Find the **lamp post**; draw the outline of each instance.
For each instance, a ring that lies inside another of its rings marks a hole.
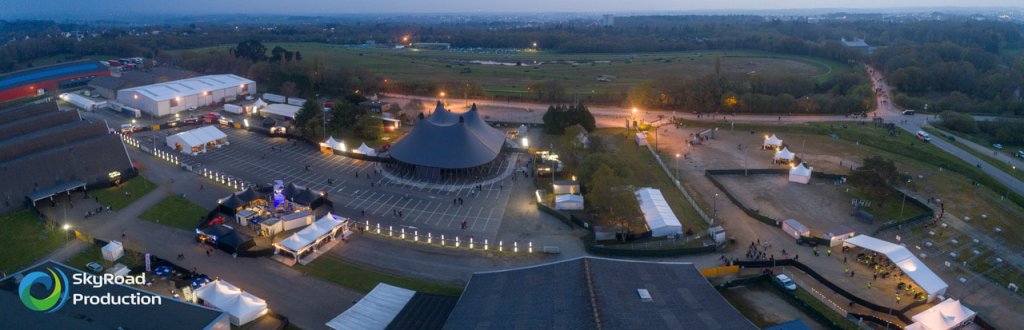
[[[908,193],[904,192],[901,204],[900,215],[899,219],[896,220],[902,220],[903,218],[903,216],[905,204],[907,194]],[[907,181],[908,186],[911,182],[911,181],[909,178]],[[909,189],[909,187],[905,187],[908,189]]]
[[[63,228],[65,232],[66,240],[65,240],[66,242],[69,241],[69,233],[70,225],[66,223],[63,226]]]
[[[1010,190],[1010,186],[1011,185],[1007,184],[1007,189],[1005,194],[1004,195],[1004,199],[1008,199],[1008,197]],[[1012,176],[1014,176],[1016,168],[1016,166],[1014,165],[1010,167],[1012,170],[1010,174]]]
[[[711,224],[712,225],[714,224],[715,220],[717,217],[717,199],[719,195],[718,193],[715,193],[713,201],[713,214]]]
[[[681,155],[678,153],[675,154],[676,160],[676,178],[675,178],[678,182],[679,178],[679,160]]]

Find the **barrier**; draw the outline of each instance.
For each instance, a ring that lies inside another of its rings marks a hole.
[[[730,266],[721,266],[703,269],[699,270],[701,274],[705,277],[715,277],[720,276],[737,273],[740,267],[737,265],[732,265]]]

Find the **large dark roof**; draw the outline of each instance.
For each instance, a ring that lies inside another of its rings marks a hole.
[[[386,329],[419,329],[423,330],[432,329],[441,329],[448,316],[458,301],[458,297],[454,296],[440,295],[417,292],[406,304],[403,308],[388,325]]]
[[[389,151],[389,155],[399,161],[414,165],[448,169],[458,169],[476,167],[494,160],[500,152],[505,142],[505,134],[484,122],[474,104],[468,112],[460,115],[445,110],[439,101],[435,111],[428,117],[418,123],[411,132],[394,145]]]
[[[189,78],[195,76],[194,72],[164,67],[156,67],[146,71],[127,71],[120,74],[120,77],[108,76],[103,76],[93,79],[89,84],[90,86],[116,90],[164,82]]]
[[[74,294],[81,294],[91,296],[103,296],[109,294],[116,297],[139,294],[147,296],[157,296],[149,292],[126,286],[111,284],[95,288],[91,285],[75,285],[72,275],[84,272],[50,260],[48,260],[0,280],[0,306],[4,306],[2,319],[3,328],[19,329],[204,329],[217,322],[226,325],[226,313],[197,305],[176,301],[172,298],[163,296],[161,305],[76,305],[68,301],[59,309],[51,313],[36,312],[24,307],[19,298],[18,288],[20,283],[16,277],[36,271],[44,271],[48,268],[62,271],[68,279],[69,301]],[[44,291],[43,286],[36,284],[32,290]],[[36,296],[45,296],[40,291]]]
[[[45,66],[26,69],[0,75],[0,90],[4,90],[29,84],[72,76],[89,74],[91,73],[100,74],[109,73],[109,69],[100,62],[93,60],[82,60],[80,61],[68,62]]]
[[[37,103],[5,109],[0,110],[0,123],[4,123],[48,112],[55,111],[55,103]]]
[[[445,329],[591,329],[599,326],[610,329],[757,329],[719,294],[692,264],[630,261],[589,257],[582,257],[536,266],[502,271],[475,273],[445,324]],[[642,302],[637,289],[647,289],[652,298],[650,302]]]

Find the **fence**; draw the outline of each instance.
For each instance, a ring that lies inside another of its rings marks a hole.
[[[788,170],[780,169],[758,169],[744,170],[706,170],[705,175],[731,202],[742,210],[747,215],[763,223],[776,227],[781,227],[781,222],[777,220],[761,214],[758,212],[749,208],[734,196],[716,179],[715,175],[724,175],[753,174],[769,174],[788,173]]]

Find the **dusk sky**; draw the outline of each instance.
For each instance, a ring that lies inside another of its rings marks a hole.
[[[831,1],[809,0],[731,0],[709,1],[683,0],[527,0],[505,1],[455,0],[430,1],[420,0],[387,0],[365,1],[333,0],[294,0],[290,1],[272,0],[137,0],[133,1],[113,0],[0,0],[0,19],[22,17],[75,17],[105,13],[107,17],[132,13],[149,14],[210,14],[233,13],[268,14],[334,14],[357,13],[432,13],[545,12],[635,12],[745,9],[749,10],[768,9],[857,9],[925,7],[963,7],[968,5],[972,7],[1021,7],[1021,0],[908,0],[902,1],[880,0],[851,0]]]

